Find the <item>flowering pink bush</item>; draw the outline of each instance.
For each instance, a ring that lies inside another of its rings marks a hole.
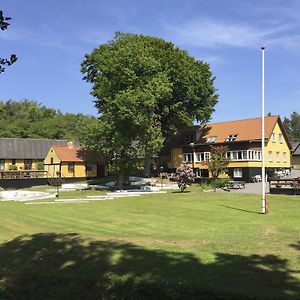
[[[178,167],[176,170],[175,176],[178,186],[182,192],[186,189],[188,185],[192,185],[190,184],[195,181],[194,180],[195,175],[193,172],[192,168],[186,165],[181,166],[183,167]]]

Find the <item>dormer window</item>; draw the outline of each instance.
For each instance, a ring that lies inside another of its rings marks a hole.
[[[194,139],[195,135],[192,133],[188,133],[187,135],[186,133],[185,140],[185,144],[191,144],[195,142],[195,137]]]
[[[272,133],[272,142],[276,142],[276,140],[275,133]]]
[[[210,136],[212,137],[208,137],[207,142],[208,143],[215,143],[217,137],[215,136]]]
[[[235,141],[238,135],[239,134],[232,134],[228,136],[226,140],[228,142],[230,142]]]

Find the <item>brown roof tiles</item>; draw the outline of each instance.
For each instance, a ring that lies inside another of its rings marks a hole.
[[[208,124],[204,127],[205,132],[202,138],[206,139],[210,137],[215,136],[216,138],[215,143],[221,143],[225,142],[228,136],[233,134],[237,134],[235,141],[260,140],[261,140],[261,118],[250,118],[252,119],[247,119],[232,121],[216,123]],[[270,137],[275,125],[279,118],[279,116],[266,116],[265,119],[265,137],[268,138]]]
[[[85,160],[84,156],[80,147],[73,147],[71,148],[67,146],[53,145],[52,147],[55,152],[59,158],[62,162],[85,162]]]

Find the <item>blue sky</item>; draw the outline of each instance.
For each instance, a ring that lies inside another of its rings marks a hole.
[[[34,0],[0,0],[0,10],[12,18],[8,31],[0,32],[0,55],[5,57],[12,53],[16,53],[19,59],[16,64],[8,68],[6,72],[0,75],[0,100],[20,100],[24,98],[34,100],[46,106],[59,109],[64,112],[91,114],[96,115],[92,97],[89,93],[91,85],[82,80],[80,65],[86,53],[90,53],[95,47],[112,39],[116,31],[149,35],[159,37],[172,42],[181,48],[186,50],[193,56],[209,63],[213,73],[216,77],[215,86],[218,90],[219,100],[212,118],[214,122],[260,116],[261,82],[261,44],[266,46],[265,58],[266,112],[288,116],[294,111],[300,112],[300,1],[294,0],[169,0],[133,1],[123,0]]]

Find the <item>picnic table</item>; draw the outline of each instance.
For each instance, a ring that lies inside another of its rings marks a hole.
[[[227,189],[240,189],[245,188],[245,181],[229,181],[226,186]]]

